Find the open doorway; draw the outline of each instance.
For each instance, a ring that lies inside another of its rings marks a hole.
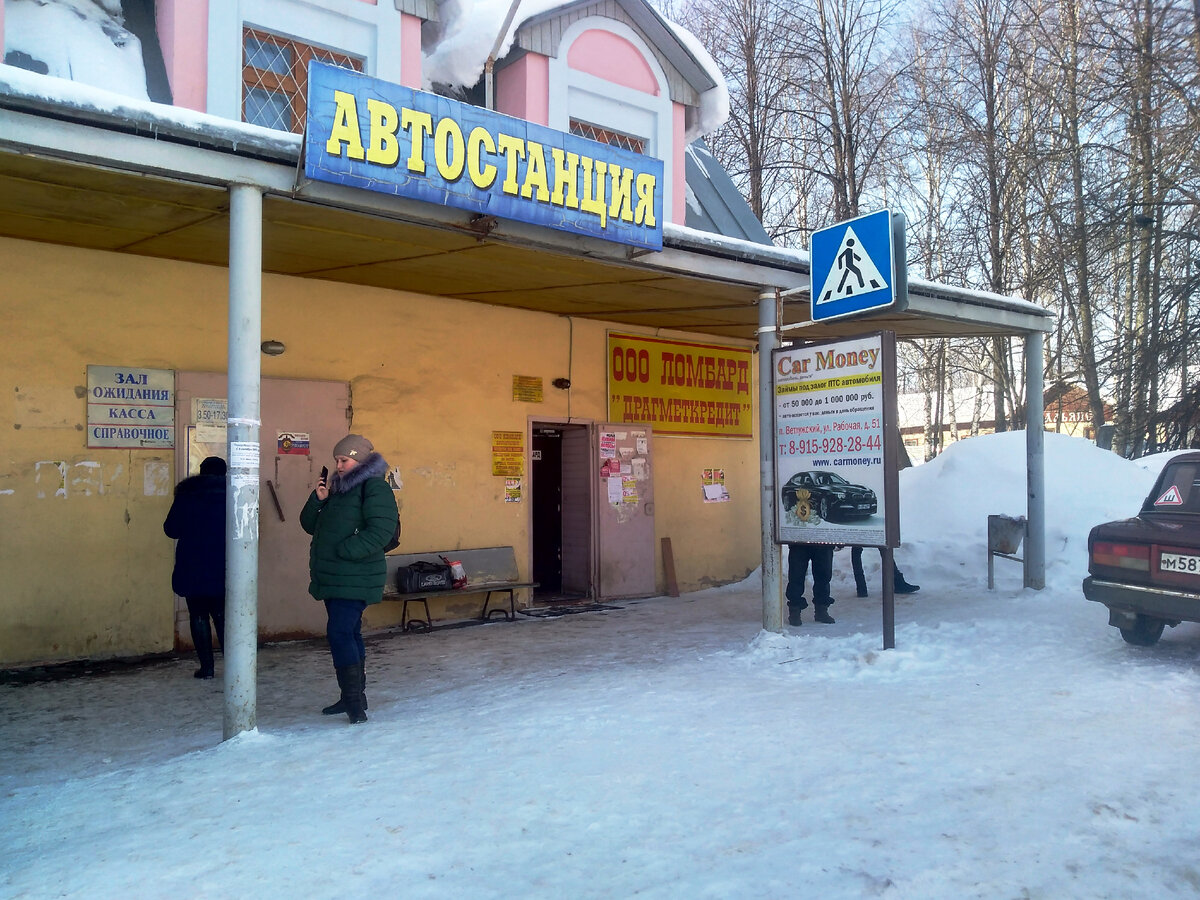
[[[592,598],[593,520],[590,471],[591,447],[588,425],[533,422],[532,426],[530,488],[533,580],[539,583],[534,595],[538,605],[553,600],[581,600]]]

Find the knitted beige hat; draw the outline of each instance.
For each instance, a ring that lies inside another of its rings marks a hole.
[[[338,441],[333,450],[333,457],[343,456],[358,462],[362,461],[373,452],[373,444],[363,436],[355,434],[349,434]]]

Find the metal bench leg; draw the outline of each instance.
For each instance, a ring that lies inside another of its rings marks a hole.
[[[485,621],[490,621],[491,617],[497,613],[502,614],[507,622],[515,620],[515,602],[513,589],[488,590],[485,600],[483,611],[481,618]],[[508,611],[502,608],[493,609],[489,612],[489,606],[493,593],[501,594],[508,593],[509,607]]]
[[[425,598],[416,598],[403,600],[401,628],[403,632],[414,631],[420,631],[427,633],[432,631],[432,618]],[[408,612],[409,603],[420,603],[424,608],[425,619],[410,618]]]

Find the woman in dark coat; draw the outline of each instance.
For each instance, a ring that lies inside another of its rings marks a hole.
[[[222,649],[224,645],[225,582],[226,462],[218,457],[207,457],[200,465],[199,474],[186,478],[177,485],[173,502],[163,527],[167,536],[177,540],[172,586],[175,593],[185,598],[189,612],[191,634],[200,665],[194,676],[201,679],[214,678],[214,654],[211,621]]]
[[[387,572],[384,549],[395,533],[398,511],[392,491],[385,478],[389,465],[364,436],[349,434],[333,447],[336,470],[327,483],[320,481],[300,513],[301,526],[312,536],[310,551],[310,594],[327,605],[327,635],[341,694],[339,701],[321,711],[326,714],[346,713],[352,723],[366,722],[365,648],[361,632],[362,613],[367,605],[381,602]]]

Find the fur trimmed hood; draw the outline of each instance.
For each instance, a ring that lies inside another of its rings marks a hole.
[[[377,452],[373,452],[360,463],[343,475],[336,472],[332,475],[329,481],[329,490],[331,494],[348,493],[359,488],[362,484],[371,478],[385,476],[390,468],[386,460]]]

